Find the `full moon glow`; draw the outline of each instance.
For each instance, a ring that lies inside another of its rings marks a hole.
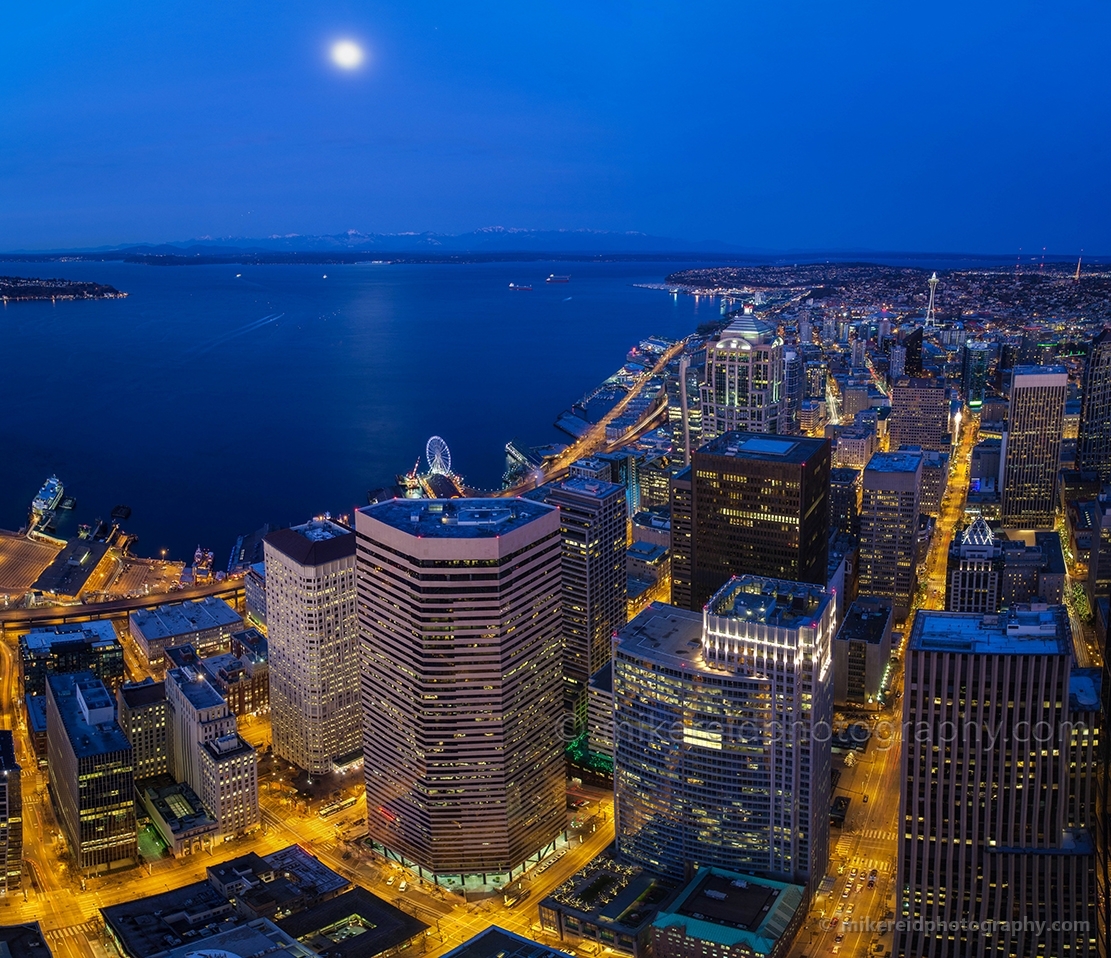
[[[364,52],[361,47],[351,40],[342,40],[335,42],[331,48],[331,57],[334,63],[341,68],[349,70],[358,67],[364,60]]]

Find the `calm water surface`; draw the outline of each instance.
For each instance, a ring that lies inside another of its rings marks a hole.
[[[620,366],[629,347],[652,333],[677,338],[719,314],[719,303],[633,287],[694,263],[240,266],[158,267],[115,263],[3,264],[3,273],[101,281],[131,293],[127,300],[9,304],[0,314],[0,528],[18,529],[41,482],[55,472],[79,503],[58,528],[63,536],[122,503],[134,509],[126,528],[139,535],[136,553],[187,558],[199,542],[215,550],[221,568],[236,537],[267,522],[292,523],[326,510],[339,514],[366,503],[366,491],[411,468],[432,433],[448,440],[456,471],[481,488],[499,486],[508,439],[534,444],[567,440],[551,426],[558,414]],[[550,272],[573,275],[568,285],[544,285]],[[534,292],[510,292],[508,283],[532,283]]]

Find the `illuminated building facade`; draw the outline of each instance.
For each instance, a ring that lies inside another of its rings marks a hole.
[[[673,533],[673,573],[690,563],[690,608],[697,610],[733,575],[758,575],[824,585],[828,573],[830,441],[801,437],[777,437],[734,431],[707,443],[694,453],[691,472],[691,556],[681,555],[685,543]]]
[[[132,748],[116,720],[114,701],[101,681],[90,672],[50,675],[46,683],[48,786],[58,823],[73,857],[77,873],[85,877],[133,866],[138,864]]]
[[[125,683],[117,692],[118,722],[133,748],[134,776],[137,781],[171,773],[171,713],[166,694],[166,682],[155,682],[149,678],[141,683]]]
[[[977,412],[982,408],[987,386],[990,361],[992,352],[990,344],[978,341],[969,341],[964,345],[962,364],[962,390],[965,403],[972,412]]]
[[[22,808],[21,768],[16,760],[12,730],[0,730],[0,895],[20,888],[22,881],[23,820]]]
[[[833,704],[831,642],[835,628],[833,595],[818,586],[753,576],[734,578],[713,596],[702,614],[654,603],[625,627],[616,638],[613,671],[616,836],[621,858],[679,879],[694,865],[728,867],[815,885],[825,873],[828,857],[831,756],[828,730]]]
[[[1081,413],[1077,451],[1077,469],[1095,471],[1103,483],[1111,483],[1111,329],[1105,328],[1091,343],[1084,376]]]
[[[896,620],[901,621],[908,616],[917,585],[916,553],[923,465],[923,457],[919,452],[876,453],[865,470],[863,477],[858,589],[859,593],[891,599]]]
[[[905,377],[897,380],[892,389],[889,429],[889,448],[896,449],[903,445],[914,445],[926,450],[941,451],[949,448],[949,403],[945,381],[940,379]]]
[[[1063,419],[1068,381],[1067,370],[1062,366],[1024,366],[1014,367],[1011,387],[1007,425],[1003,438],[1002,489],[1002,516],[1004,528],[1053,529],[1056,510],[1056,485],[1060,464]]]
[[[563,692],[561,624],[561,534],[559,510],[534,500],[512,499],[391,500],[357,511],[359,612],[363,654],[364,755],[369,837],[382,852],[434,881],[452,886],[510,880],[549,849],[566,827],[565,772],[561,723]]]
[[[775,328],[746,311],[723,332],[720,339],[707,347],[706,376],[701,399],[702,426],[701,437],[704,442],[734,430],[762,433],[780,432],[780,417],[788,426],[784,392],[784,345]]]
[[[1094,831],[1096,752],[1100,721],[1099,670],[1076,668],[1067,610],[1063,606],[1021,605],[1002,616],[919,610],[907,645],[904,716],[903,763],[898,862],[896,954],[937,958],[1096,955],[1096,888]]]
[[[269,657],[269,690],[274,753],[309,772],[320,773],[347,769],[361,759],[361,712],[359,702],[359,668],[355,578],[355,534],[348,528],[325,518],[268,534],[264,541]]]
[[[587,679],[610,660],[612,634],[626,622],[626,555],[627,521],[625,489],[621,485],[592,479],[573,478],[543,486],[527,497],[558,507],[562,542],[562,599],[564,696],[576,718],[585,720],[585,694]]]

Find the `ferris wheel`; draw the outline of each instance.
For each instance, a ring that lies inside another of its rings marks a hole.
[[[426,442],[425,457],[431,475],[451,475],[451,457],[449,448],[445,440],[438,436],[433,436]]]

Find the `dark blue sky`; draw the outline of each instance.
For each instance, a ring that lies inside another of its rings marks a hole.
[[[1111,253],[1111,72],[1106,68],[1111,6],[1103,2],[1043,3],[744,2],[714,3],[395,3],[99,2],[7,5],[0,16],[5,51],[0,61],[0,250],[286,233],[465,231],[488,225],[626,230],[767,249],[803,248],[998,252]],[[370,59],[359,71],[343,73],[328,61],[329,45],[344,37],[365,45]]]

